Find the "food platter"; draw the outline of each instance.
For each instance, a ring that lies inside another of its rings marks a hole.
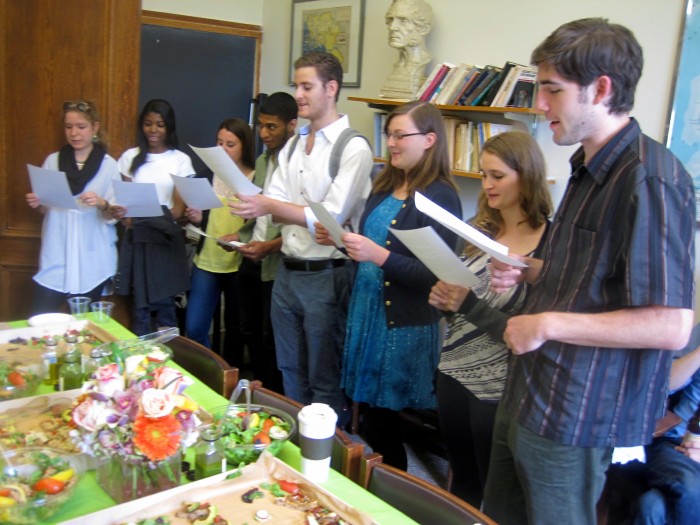
[[[54,337],[57,342],[59,351],[65,348],[65,334],[70,333],[76,333],[78,340],[78,344],[84,355],[89,355],[91,348],[105,342],[114,341],[118,339],[102,328],[94,324],[89,320],[79,320],[65,323],[0,330],[0,357],[11,357],[17,353],[42,355],[45,338]]]
[[[63,523],[63,525],[81,525],[87,523],[94,525],[116,525],[124,523],[136,523],[141,519],[167,516],[172,525],[190,525],[190,521],[183,517],[175,517],[185,502],[209,503],[216,507],[219,516],[227,520],[230,525],[245,523],[258,523],[255,517],[258,511],[266,511],[270,517],[266,522],[278,525],[307,525],[307,512],[276,503],[278,497],[263,487],[281,480],[295,482],[303,493],[325,508],[341,517],[344,522],[350,525],[377,525],[367,514],[352,507],[270,454],[265,452],[256,463],[244,467],[240,476],[228,480],[230,472],[214,476],[74,519]],[[243,501],[243,495],[256,488],[262,493],[261,497],[254,499],[250,503]]]

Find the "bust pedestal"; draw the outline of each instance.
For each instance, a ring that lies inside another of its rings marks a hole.
[[[411,100],[415,99],[417,93],[424,82],[426,77],[422,73],[420,68],[409,72],[406,68],[394,70],[385,81],[380,91],[380,97],[385,98],[405,100]]]

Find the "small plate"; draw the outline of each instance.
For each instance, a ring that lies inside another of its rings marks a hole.
[[[29,326],[35,327],[52,325],[69,323],[76,319],[70,314],[58,313],[45,313],[47,314],[42,314],[31,317],[27,320]]]

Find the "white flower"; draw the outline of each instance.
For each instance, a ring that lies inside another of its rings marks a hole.
[[[141,406],[145,415],[150,418],[157,418],[165,416],[171,413],[175,406],[174,400],[168,392],[155,388],[150,388],[143,391],[141,398]]]

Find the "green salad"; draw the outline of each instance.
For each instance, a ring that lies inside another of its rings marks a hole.
[[[290,436],[295,423],[289,415],[259,406],[252,406],[248,413],[243,406],[234,405],[225,410],[216,418],[219,425],[220,437],[223,452],[229,464],[234,466],[255,462],[263,450],[267,450],[274,455],[278,453],[284,443]]]

